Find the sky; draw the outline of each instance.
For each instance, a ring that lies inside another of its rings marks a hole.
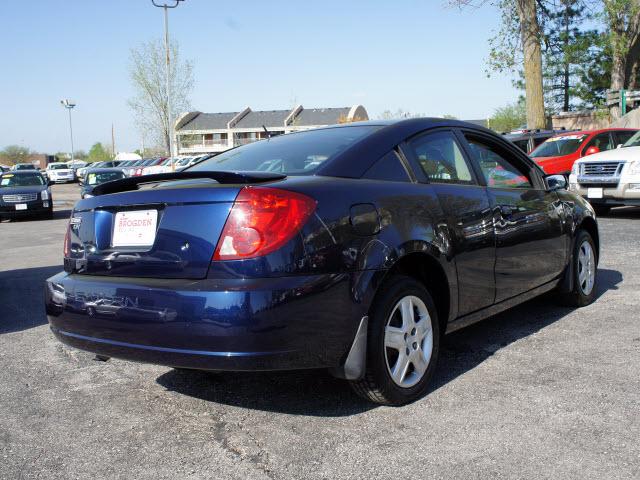
[[[179,42],[182,57],[193,61],[195,85],[190,99],[194,110],[209,112],[238,111],[249,105],[254,110],[286,109],[298,103],[307,108],[364,105],[372,119],[384,111],[400,109],[429,116],[453,115],[462,119],[488,118],[495,109],[516,100],[519,94],[506,75],[486,75],[488,40],[499,28],[499,14],[492,6],[463,10],[447,6],[447,0],[285,0],[257,1],[186,0],[169,13],[170,36]],[[115,130],[117,151],[130,151],[140,147],[141,136],[126,101],[135,94],[128,75],[130,49],[145,41],[163,37],[163,10],[153,7],[150,0],[3,0],[0,17],[0,149],[15,143],[47,154],[70,149],[68,117],[59,100],[69,97],[78,103],[73,114],[75,148],[87,151],[95,141],[110,143],[112,123]]]

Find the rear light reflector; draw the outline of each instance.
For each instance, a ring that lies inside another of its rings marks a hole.
[[[70,225],[68,225],[67,228],[65,235],[64,242],[63,253],[65,258],[69,257],[70,255]]]
[[[300,230],[316,207],[316,201],[302,194],[274,188],[249,186],[242,189],[238,195],[227,219],[213,257],[213,261],[226,260],[233,260],[253,258],[266,255],[282,247]]]

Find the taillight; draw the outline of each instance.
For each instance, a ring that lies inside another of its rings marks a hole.
[[[266,255],[278,249],[287,243],[301,228],[315,209],[316,201],[302,194],[274,188],[262,187],[244,187],[240,192],[237,197],[226,222],[212,260],[232,260],[252,258]]]
[[[68,224],[65,236],[64,241],[63,253],[65,258],[69,257],[70,255],[70,227]]]

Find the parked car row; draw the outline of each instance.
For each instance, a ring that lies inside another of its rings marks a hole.
[[[539,130],[525,130],[505,135],[507,139],[511,141],[524,151],[534,143],[544,139],[530,153],[531,158],[548,174],[562,174],[568,179],[568,189],[588,199],[599,214],[607,213],[613,206],[632,205],[640,205],[640,133],[637,129],[615,128],[606,129],[556,132]]]

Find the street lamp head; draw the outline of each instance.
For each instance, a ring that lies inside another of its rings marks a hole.
[[[157,0],[151,0],[152,4],[156,7],[167,8],[176,8],[179,4],[181,2],[185,0],[170,0],[162,4],[157,2],[155,1]]]
[[[68,99],[64,99],[60,101],[61,105],[69,109],[73,108],[77,105],[76,104],[73,100]]]

